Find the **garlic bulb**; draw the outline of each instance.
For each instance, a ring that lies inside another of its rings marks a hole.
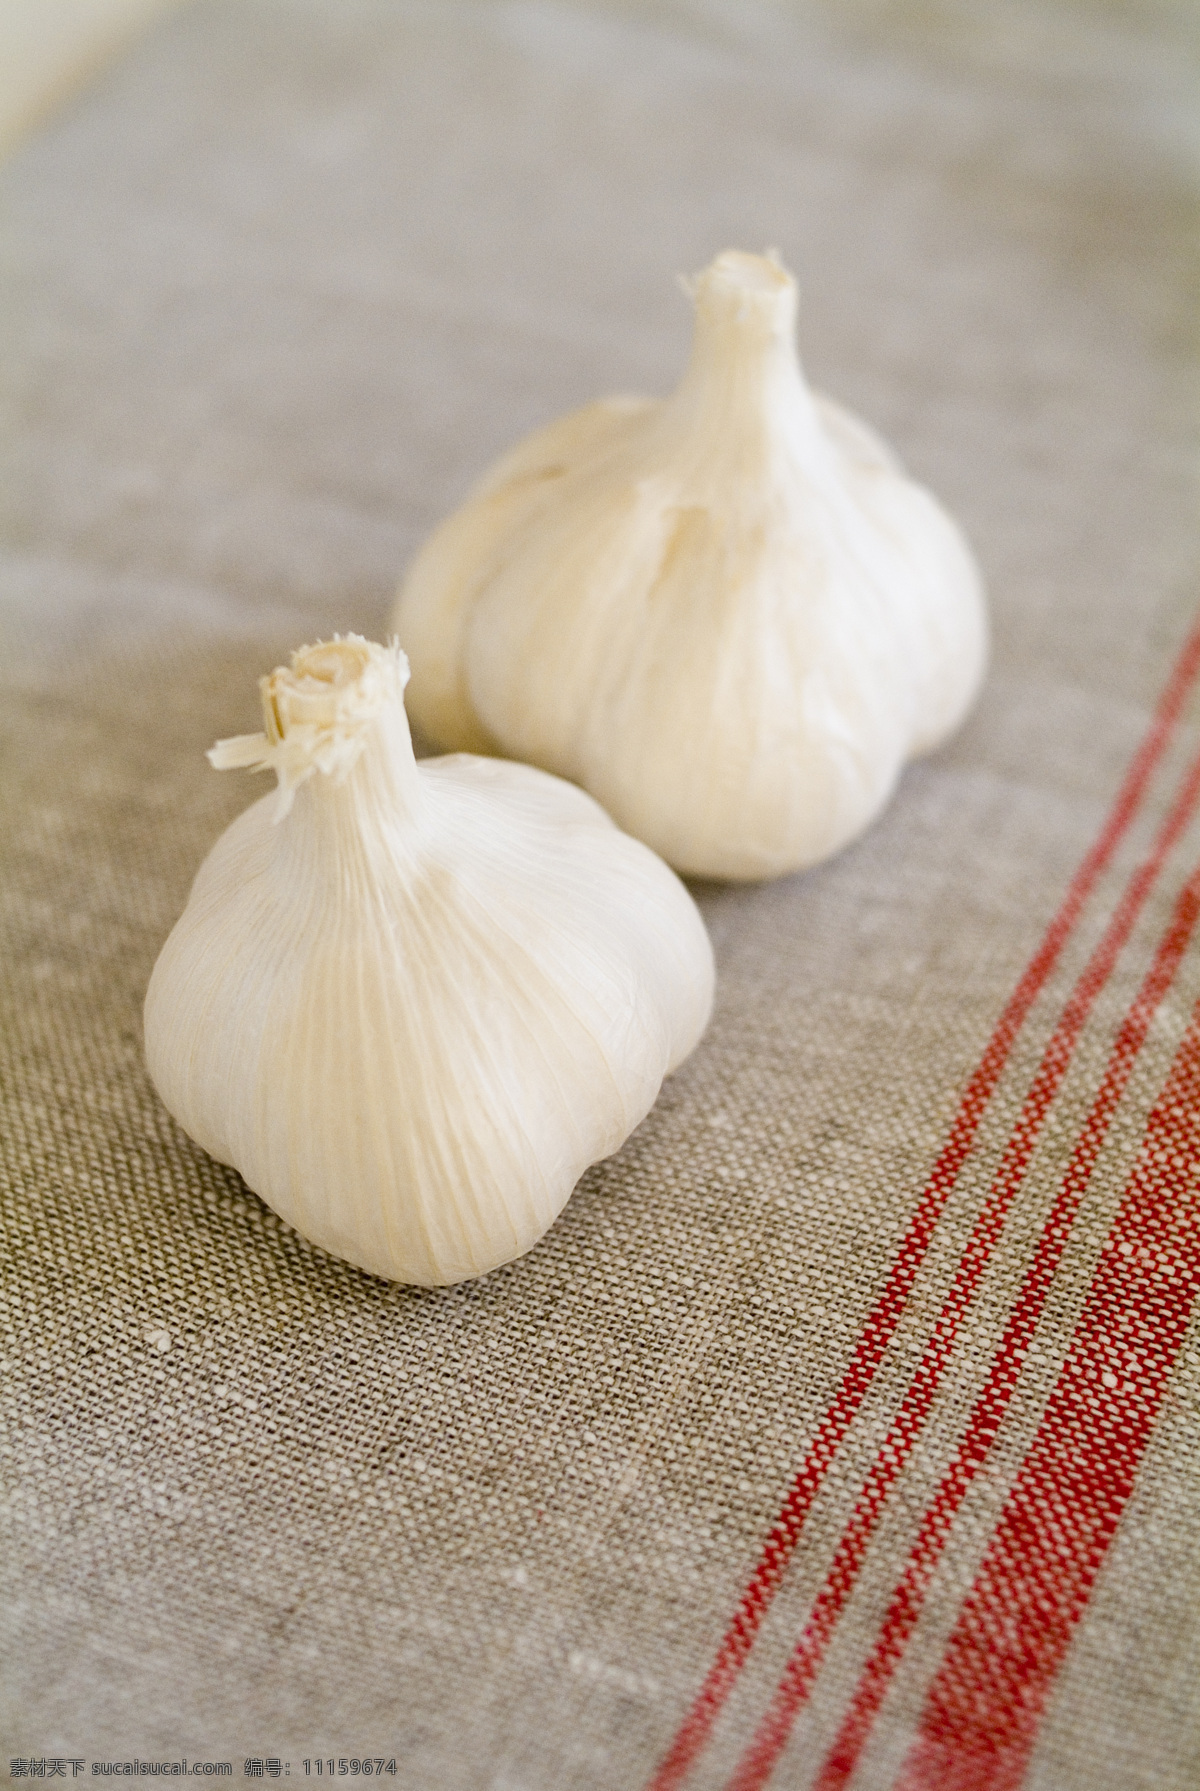
[[[937,745],[960,721],[982,678],[987,633],[979,575],[960,531],[928,492],[906,478],[891,452],[862,422],[805,387],[794,348],[796,284],[775,260],[727,251],[691,284],[696,314],[692,359],[678,390],[663,402],[624,398],[596,403],[542,429],[506,455],[420,552],[399,595],[394,626],[413,666],[410,715],[436,743],[520,757],[583,784],[629,830],[683,871],[738,880],[774,876],[821,860],[858,834],[884,806],[905,759]]]
[[[261,684],[266,733],[220,742],[208,756],[217,767],[274,768],[279,788],[233,822],[206,859],[151,977],[144,1010],[147,1063],[163,1101],[185,1129],[309,1240],[373,1273],[401,1281],[440,1286],[482,1273],[527,1251],[553,1222],[585,1167],[615,1150],[653,1105],[662,1080],[699,1042],[714,993],[711,947],[695,904],[671,871],[576,788],[530,767],[465,756],[415,762],[404,707],[405,655],[352,636],[302,650]]]

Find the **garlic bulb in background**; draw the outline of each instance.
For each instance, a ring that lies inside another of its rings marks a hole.
[[[889,449],[859,420],[806,388],[794,349],[796,285],[776,260],[727,251],[693,282],[696,322],[691,365],[670,399],[601,401],[551,424],[510,451],[423,548],[400,591],[394,625],[414,667],[409,713],[436,743],[521,757],[584,785],[618,821],[684,872],[735,879],[767,878],[819,861],[855,837],[884,806],[905,759],[934,747],[959,723],[982,678],[987,631],[979,575],[961,532],[927,491],[907,479]]]
[[[553,1222],[585,1167],[615,1150],[652,1106],[663,1078],[692,1051],[707,1024],[714,989],[711,947],[696,907],[673,873],[575,787],[528,767],[466,756],[416,763],[404,708],[405,655],[352,636],[302,650],[261,684],[267,733],[220,742],[209,756],[216,767],[274,768],[279,788],[235,820],[209,854],[152,974],[145,1005],[146,1060],[162,1099],[187,1132],[311,1241],[375,1274],[407,1282],[441,1286],[487,1271],[526,1252]]]

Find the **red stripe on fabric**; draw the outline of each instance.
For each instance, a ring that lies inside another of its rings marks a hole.
[[[1181,891],[1168,930],[1114,1045],[1105,1076],[1071,1158],[982,1391],[973,1408],[953,1460],[926,1513],[901,1580],[884,1617],[875,1648],[864,1669],[836,1739],[813,1786],[813,1791],[841,1791],[854,1771],[887,1687],[922,1611],[925,1595],[956,1515],[969,1486],[986,1459],[1017,1388],[1022,1365],[1103,1142],[1153,1018],[1172,981],[1200,916],[1200,869]]]
[[[1148,857],[1137,867],[1101,940],[1081,974],[1044,1053],[984,1205],[977,1218],[936,1323],[908,1389],[867,1476],[824,1583],[765,1716],[728,1783],[727,1791],[760,1791],[770,1777],[800,1708],[806,1701],[836,1624],[857,1580],[874,1529],[928,1416],[958,1335],[1023,1179],[1050,1108],[1071,1061],[1080,1033],[1123,948],[1167,857],[1200,800],[1200,759],[1193,762]]]
[[[881,1293],[866,1320],[856,1351],[771,1529],[713,1663],[664,1760],[647,1785],[647,1791],[677,1791],[704,1747],[749,1653],[795,1549],[816,1493],[871,1385],[898,1324],[919,1269],[1021,1027],[1052,972],[1094,888],[1132,822],[1151,777],[1169,743],[1200,666],[1200,627],[1197,623],[1180,650],[1149,727],[1131,763],[1101,832],[1073,877],[1062,902],[1003,1011],[964,1092],[944,1144],[924,1188]]]
[[[1149,1123],[1142,1148],[1098,1265],[1063,1369],[928,1695],[916,1742],[899,1779],[898,1791],[1014,1791],[1024,1776],[1046,1700],[1134,1486],[1200,1286],[1200,1002]]]

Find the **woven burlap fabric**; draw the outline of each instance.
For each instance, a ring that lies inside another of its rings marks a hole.
[[[438,5],[226,0],[181,12],[4,170],[5,382],[0,1168],[6,1229],[3,1756],[231,1759],[385,1755],[409,1791],[633,1791],[649,1779],[700,1686],[797,1465],[831,1399],[990,1029],[1107,812],[1197,603],[1195,261],[1200,209],[1189,7],[1005,6]],[[964,521],[986,570],[995,621],[993,670],[977,711],[951,746],[910,771],[871,834],[822,870],[759,888],[696,887],[720,968],[711,1033],[622,1152],[587,1175],[551,1235],[524,1260],[473,1285],[435,1293],[386,1286],[312,1250],[166,1116],[143,1067],[139,1010],[152,964],[206,849],[259,786],[207,769],[204,748],[256,723],[255,678],[304,640],[349,627],[380,637],[397,574],[428,528],[518,433],[606,390],[666,390],[684,362],[689,318],[673,280],[727,246],[777,246],[802,279],[802,352],[815,381],[873,421]],[[1181,1791],[1198,1783],[1200,1344],[1193,1330],[1178,1357],[1136,1485],[1051,1699],[1028,1774],[1036,1791]],[[822,1488],[783,1586],[687,1785],[724,1786],[768,1703],[938,1312],[1047,1040],[1198,740],[1194,702],[1020,1034],[878,1375]],[[1086,1024],[931,1410],[771,1783],[807,1788],[832,1739],[921,1516],[976,1394],[1122,1020],[1200,847],[1188,822]],[[973,1485],[853,1783],[861,1791],[893,1784],[956,1615],[1038,1424],[1200,983],[1199,955],[1187,955],[1132,1070],[986,1472]]]

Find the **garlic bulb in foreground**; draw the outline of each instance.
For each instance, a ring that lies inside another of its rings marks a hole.
[[[211,850],[155,966],[145,1002],[146,1060],[161,1097],[185,1130],[309,1240],[373,1273],[401,1281],[440,1286],[485,1272],[526,1252],[555,1219],[584,1168],[615,1150],[652,1106],[663,1078],[693,1050],[706,1026],[713,994],[712,952],[697,908],[672,872],[573,786],[525,766],[465,756],[415,762],[403,702],[405,655],[352,636],[302,650],[261,684],[267,733],[220,742],[209,755],[216,767],[274,768],[279,790],[242,813]]]
[[[684,872],[734,879],[768,878],[821,860],[858,834],[884,806],[905,759],[937,745],[959,722],[980,683],[987,644],[980,576],[958,527],[862,422],[805,387],[794,348],[796,284],[775,260],[727,251],[692,283],[696,314],[692,359],[679,389],[666,401],[604,400],[553,423],[511,450],[421,550],[400,592],[394,626],[414,668],[409,713],[438,744],[513,755],[580,782],[626,828]]]

